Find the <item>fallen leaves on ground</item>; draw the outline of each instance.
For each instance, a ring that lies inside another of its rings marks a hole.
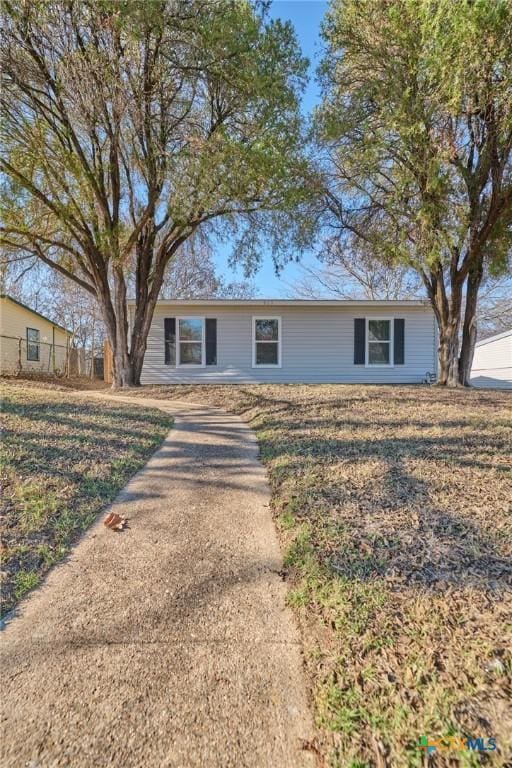
[[[112,530],[117,531],[122,531],[126,527],[128,522],[126,518],[123,517],[118,514],[111,512],[106,517],[103,522],[106,527]]]

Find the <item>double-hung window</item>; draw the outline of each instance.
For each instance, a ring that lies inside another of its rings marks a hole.
[[[389,319],[373,319],[367,318],[367,331],[366,335],[367,341],[367,352],[366,357],[367,365],[393,365],[393,360],[392,350],[393,346],[393,322]]]
[[[281,317],[253,317],[253,367],[281,367]]]
[[[36,329],[26,327],[26,353],[27,361],[40,361],[40,331]]]
[[[182,317],[177,319],[177,360],[178,366],[205,366],[205,343],[204,318],[196,317]]]

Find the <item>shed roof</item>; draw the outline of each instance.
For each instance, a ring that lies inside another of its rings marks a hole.
[[[479,341],[478,340],[474,347],[479,347],[506,337],[512,335],[512,328],[500,333],[486,338]]]

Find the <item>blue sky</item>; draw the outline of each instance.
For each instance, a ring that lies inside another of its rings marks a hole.
[[[319,90],[315,78],[315,72],[320,56],[320,25],[329,3],[318,0],[273,0],[270,12],[271,17],[292,21],[303,53],[310,61],[310,79],[302,100],[302,109],[306,115],[319,101]],[[295,264],[289,264],[284,267],[279,277],[276,276],[270,252],[263,255],[262,264],[254,279],[254,283],[259,296],[272,298],[290,295],[290,285],[298,275],[299,270]],[[215,259],[219,273],[229,280],[243,280],[242,271],[229,269],[228,262],[230,247],[223,246],[218,252]]]
[[[320,0],[273,0],[270,12],[271,17],[291,21],[293,25],[304,55],[310,60],[310,79],[302,101],[302,108],[305,113],[309,113],[319,100],[319,90],[315,76],[315,71],[321,53],[320,46],[320,25],[329,4]]]

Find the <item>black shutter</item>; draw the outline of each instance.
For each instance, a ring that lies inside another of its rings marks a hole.
[[[394,319],[394,364],[404,364],[404,352],[405,330],[405,319]]]
[[[365,349],[366,341],[365,337],[366,333],[366,322],[365,318],[356,318],[354,321],[354,364],[359,365],[365,365]]]
[[[164,336],[165,340],[164,344],[165,350],[165,364],[175,366],[176,364],[176,318],[164,318]]]
[[[205,322],[206,338],[206,365],[217,365],[217,320],[214,318],[206,318]]]

